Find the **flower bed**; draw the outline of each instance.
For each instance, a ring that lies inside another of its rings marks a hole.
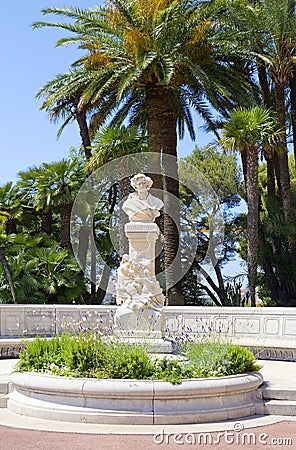
[[[189,343],[182,348],[182,354],[175,357],[158,357],[150,354],[145,346],[108,342],[100,336],[89,333],[82,333],[76,337],[69,334],[49,339],[38,338],[26,343],[26,347],[21,354],[17,368],[19,372],[12,374],[11,379],[14,389],[8,402],[8,408],[15,413],[45,419],[77,422],[119,424],[173,424],[207,422],[239,418],[262,413],[262,403],[256,392],[263,381],[253,354],[247,350],[229,343],[209,342],[205,344]]]
[[[260,369],[254,356],[249,350],[233,344],[218,341],[202,343],[191,342],[183,343],[180,350],[181,361],[177,358],[158,357],[149,353],[147,345],[123,343],[105,338],[98,334],[87,332],[78,335],[64,334],[60,337],[46,338],[38,338],[26,343],[26,348],[20,353],[20,360],[16,369],[21,372],[27,372],[31,371],[56,375],[76,377],[86,377],[124,379],[159,379],[173,383],[181,383],[183,378],[202,378],[235,375]]]

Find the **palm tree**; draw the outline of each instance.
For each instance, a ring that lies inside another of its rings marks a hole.
[[[18,302],[18,300],[16,292],[13,281],[13,279],[10,266],[5,254],[3,247],[5,244],[7,240],[6,236],[4,236],[0,235],[0,262],[3,268],[10,290],[13,301],[16,305]]]
[[[18,173],[21,179],[18,185],[22,194],[23,199],[30,198],[31,203],[37,212],[41,212],[42,223],[41,230],[51,235],[52,230],[52,213],[55,208],[59,209],[60,221],[60,240],[62,248],[70,248],[70,220],[72,207],[75,196],[85,178],[86,174],[82,163],[75,159],[71,160],[64,159],[58,162],[48,163],[44,163],[39,167],[33,167],[26,171]]]
[[[36,98],[45,98],[40,109],[47,111],[51,120],[55,123],[62,120],[62,124],[59,129],[57,135],[60,136],[66,126],[76,120],[79,127],[80,134],[85,155],[86,161],[89,161],[91,157],[91,142],[87,120],[87,114],[89,106],[82,96],[83,90],[87,85],[84,79],[86,71],[76,70],[72,70],[68,73],[57,76],[40,89]]]
[[[41,229],[40,231],[46,234],[51,235],[53,231],[53,207],[51,199],[51,191],[41,182],[40,177],[42,178],[42,168],[40,167],[33,166],[24,171],[19,172],[18,175],[20,179],[17,184],[21,199],[21,202],[26,204],[27,206],[40,213],[41,219]]]
[[[8,239],[0,235],[0,262],[2,262],[2,256],[4,252],[9,266],[10,279],[7,275],[7,271],[0,271],[0,284],[1,302],[10,303],[12,297],[15,303],[55,303],[59,302],[64,303],[68,303],[73,301],[81,301],[81,296],[85,291],[85,286],[82,273],[74,257],[66,250],[59,247],[55,240],[40,235],[32,237],[25,234],[10,235]],[[5,281],[6,276],[8,283]]]
[[[28,299],[28,293],[36,292],[38,288],[38,283],[36,282],[31,283],[32,278],[31,277],[30,270],[38,264],[38,260],[31,256],[24,261],[23,254],[23,249],[30,250],[36,247],[41,242],[42,238],[40,237],[33,237],[23,234],[11,234],[7,236],[0,234],[0,259],[4,272],[4,277],[0,275],[1,283],[0,281],[1,298],[2,302],[6,303],[6,301],[11,302],[11,297],[14,303],[22,303]],[[22,294],[26,291],[25,295]]]
[[[145,144],[145,139],[143,135],[136,126],[127,127],[124,125],[119,126],[113,125],[108,125],[108,126],[100,128],[95,135],[92,146],[93,155],[90,161],[92,169],[99,167],[112,160],[129,154],[141,152]],[[122,202],[129,192],[129,177],[122,178],[122,175],[127,171],[123,164],[122,158],[119,162],[118,172],[119,176],[119,201]],[[121,255],[127,252],[127,245],[124,233],[124,225],[126,222],[126,216],[121,210],[119,224],[120,228],[119,239],[119,250]]]
[[[222,132],[222,137],[219,141],[220,145],[227,150],[240,151],[241,155],[246,186],[246,190],[248,207],[248,222],[247,226],[248,244],[248,277],[251,301],[252,306],[255,306],[255,293],[257,270],[258,236],[259,208],[258,166],[258,157],[259,151],[263,151],[268,146],[271,150],[281,137],[284,131],[278,131],[274,120],[266,109],[260,106],[256,106],[248,109],[242,108],[237,108],[232,111],[229,116],[229,120],[224,124]]]
[[[17,232],[17,220],[20,216],[22,211],[21,210],[20,200],[18,194],[18,190],[12,182],[9,182],[4,185],[0,187],[0,219],[4,224],[5,233],[8,235],[13,234]]]
[[[85,11],[77,8],[50,8],[43,10],[44,14],[52,13],[74,19],[74,24],[56,24],[45,22],[34,23],[35,28],[46,26],[57,26],[74,32],[74,37],[64,38],[59,41],[58,46],[78,41],[81,48],[88,49],[89,53],[78,62],[93,77],[84,91],[83,98],[95,104],[110,95],[110,91],[114,93],[109,105],[117,108],[116,117],[122,119],[129,114],[132,122],[144,124],[148,128],[150,148],[155,152],[168,154],[175,158],[172,169],[173,176],[177,175],[176,154],[176,127],[182,137],[186,125],[192,137],[194,133],[191,107],[210,121],[207,102],[219,109],[230,107],[236,94],[242,100],[246,92],[233,67],[226,63],[225,48],[221,49],[221,41],[211,32],[217,28],[211,26],[211,19],[207,14],[203,4],[194,4],[189,1],[179,1],[163,0],[155,2],[139,0],[114,0],[106,7],[96,8]],[[165,230],[165,242],[166,268],[173,282],[174,274],[170,270],[172,258],[180,261],[177,251],[178,238],[174,224],[168,219],[172,212],[166,196],[165,203],[168,221]],[[169,181],[168,168],[164,167],[166,181],[164,185],[176,199],[179,195],[178,182]],[[170,304],[182,303],[179,286],[170,300]]]
[[[272,86],[275,102],[275,108],[278,126],[283,129],[287,129],[286,91],[290,82],[292,87],[291,91],[292,109],[292,120],[293,118],[293,94],[293,82],[296,52],[295,53],[296,21],[295,10],[296,4],[295,0],[285,0],[281,1],[280,6],[276,0],[258,0],[248,2],[254,7],[257,17],[256,21],[260,24],[260,33],[256,30],[257,49],[255,48],[257,58],[261,59],[263,66],[265,65],[267,69],[267,78],[261,66],[260,77],[259,79],[264,92],[263,99],[266,105],[270,108],[271,104],[267,88],[268,82]],[[294,285],[296,282],[296,251],[295,236],[292,230],[295,219],[293,212],[293,203],[288,158],[287,133],[282,133],[280,140],[281,147],[281,151],[274,154],[275,171],[285,219],[287,226],[291,228],[288,238],[289,254],[294,275]],[[249,35],[253,32],[252,24],[249,23],[250,28]]]
[[[71,213],[74,199],[85,177],[82,166],[77,165],[77,161],[72,161],[64,159],[58,162],[48,163],[42,163],[42,168],[40,182],[48,191],[48,195],[51,195],[53,203],[58,206],[60,217],[60,241],[63,248],[68,249],[71,247],[70,234],[70,227]]]

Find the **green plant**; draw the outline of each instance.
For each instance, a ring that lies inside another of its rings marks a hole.
[[[62,362],[60,339],[58,337],[54,337],[49,339],[45,338],[36,337],[34,340],[26,342],[26,346],[25,350],[20,353],[20,359],[16,366],[16,370],[21,372],[30,371],[42,372],[49,371],[52,365],[60,366]]]
[[[106,361],[106,350],[103,342],[99,339],[97,335],[88,332],[86,333],[81,332],[78,336],[72,336],[66,333],[61,336],[60,341],[61,356],[64,367],[68,369],[73,375],[86,377],[93,376],[94,370],[98,367],[103,367]]]
[[[82,332],[77,335],[65,333],[59,337],[47,338],[36,337],[33,341],[26,342],[26,346],[20,355],[20,360],[16,367],[17,372],[34,371],[59,375],[79,377],[89,377],[123,379],[160,379],[175,384],[181,383],[183,378],[213,377],[237,374],[260,369],[253,354],[249,350],[233,344],[219,342],[191,343],[184,344],[181,359],[158,358],[150,354],[146,345],[111,342],[98,333]]]
[[[131,378],[140,379],[148,379],[152,377],[155,371],[155,365],[154,361],[150,356],[146,347],[142,345],[134,345],[121,343],[117,345],[109,345],[107,349],[107,364],[104,373],[104,378],[118,378],[127,379]]]
[[[226,350],[226,356],[229,361],[231,361],[231,364],[229,368],[228,375],[247,372],[252,371],[260,370],[261,366],[257,363],[255,358],[252,352],[246,348],[241,347],[237,345],[228,344]]]
[[[200,343],[189,343],[185,345],[184,352],[187,357],[191,366],[193,366],[196,376],[204,377],[232,375],[260,369],[252,352],[237,345],[216,341],[204,344]]]

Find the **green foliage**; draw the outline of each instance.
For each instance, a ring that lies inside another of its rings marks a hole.
[[[178,361],[172,360],[174,361],[170,361],[165,358],[158,362],[156,374],[161,378],[174,384],[178,384],[181,383],[182,379],[182,368]]]
[[[127,127],[123,125],[119,126],[109,124],[109,125],[100,128],[96,133],[92,145],[93,155],[90,162],[91,168],[95,169],[116,158],[133,153],[141,152],[145,144],[145,140],[143,135],[136,126]]]
[[[254,371],[259,370],[262,366],[256,363],[255,357],[251,351],[245,348],[243,348],[237,345],[229,344],[228,343],[227,348],[226,357],[231,363],[229,370],[228,375],[233,375],[239,373],[244,373],[250,371]]]
[[[20,359],[16,366],[16,370],[21,372],[30,371],[43,372],[51,370],[51,366],[60,366],[62,362],[60,339],[58,337],[54,337],[49,339],[45,338],[37,337],[30,341],[26,341],[26,349],[20,353]]]
[[[209,342],[206,344],[189,343],[185,345],[184,353],[189,357],[189,365],[191,365],[195,372],[195,376],[202,377],[214,377],[244,373],[250,371],[259,370],[260,366],[256,364],[256,360],[252,352],[245,348],[228,343],[214,342]]]
[[[93,375],[94,368],[99,367],[104,367],[106,360],[104,344],[102,342],[95,334],[85,333],[81,333],[77,336],[72,336],[68,334],[63,334],[60,339],[60,346],[63,366],[67,367],[69,371],[78,376],[80,375],[85,377]]]
[[[82,295],[85,291],[85,285],[81,271],[72,253],[59,247],[56,241],[45,235],[40,234],[34,237],[27,235],[14,234],[9,236],[0,235],[0,247],[6,256],[10,269],[17,297],[18,303],[59,303],[82,302]],[[2,303],[12,303],[12,298],[11,291],[6,278],[4,269],[0,264],[0,297]]]
[[[157,358],[149,354],[147,347],[139,344],[134,345],[107,341],[98,334],[87,332],[74,336],[66,332],[61,337],[45,338],[36,337],[33,341],[26,342],[26,346],[20,355],[20,360],[15,369],[21,372],[34,371],[59,375],[79,377],[89,377],[123,379],[160,379],[174,383],[181,383],[183,378],[206,377],[232,375],[260,369],[256,362],[254,355],[248,350],[235,345],[220,342],[194,343],[187,343],[183,348],[183,355],[181,360],[164,358]]]
[[[224,124],[222,132],[222,137],[219,141],[220,145],[226,150],[237,151],[247,151],[253,147],[255,147],[259,150],[266,146],[270,149],[275,149],[275,145],[279,146],[279,139],[283,134],[283,130],[279,130],[275,119],[267,109],[261,106],[254,106],[250,108],[238,107],[232,110],[228,121]]]
[[[245,298],[244,296],[243,298],[241,290],[243,285],[239,282],[233,285],[229,283],[227,283],[225,287],[225,291],[227,296],[227,306],[234,306],[243,307],[248,305],[249,299],[249,295],[247,294]]]
[[[187,163],[197,168],[200,172],[209,182],[219,201],[229,208],[236,206],[241,200],[239,193],[241,189],[241,171],[238,165],[235,155],[226,153],[219,151],[217,147],[212,145],[201,148],[195,147],[192,152],[192,154],[182,159]]]
[[[147,348],[142,345],[119,344],[117,345],[109,345],[108,349],[107,366],[104,371],[106,376],[104,377],[112,378],[131,379],[129,378],[142,379],[147,379],[153,377],[154,369],[154,361],[150,357]]]

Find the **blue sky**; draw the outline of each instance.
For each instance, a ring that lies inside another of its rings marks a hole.
[[[24,170],[33,165],[38,165],[45,161],[57,161],[68,155],[69,146],[79,147],[80,141],[77,124],[68,126],[58,141],[56,135],[58,127],[50,122],[46,113],[39,110],[41,101],[34,98],[40,87],[60,73],[64,73],[79,54],[79,50],[72,46],[65,48],[55,48],[55,43],[58,38],[65,35],[65,31],[52,28],[33,30],[31,26],[32,22],[40,20],[49,20],[49,16],[41,16],[41,9],[52,5],[59,6],[78,6],[82,8],[86,8],[103,3],[96,0],[8,0],[1,5],[1,11],[2,19],[0,28],[2,65],[0,73],[1,97],[2,108],[1,115],[1,137],[0,152],[1,156],[0,173],[0,185],[10,180],[15,181],[19,171]],[[179,145],[179,155],[183,156],[191,151],[195,145],[186,137]],[[211,139],[199,130],[197,144],[203,145]]]

